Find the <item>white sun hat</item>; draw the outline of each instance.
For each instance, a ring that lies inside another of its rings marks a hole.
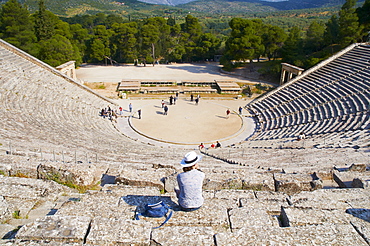
[[[198,154],[194,151],[191,151],[186,154],[180,163],[182,166],[183,167],[189,167],[194,165],[199,161],[201,160],[203,156],[201,155],[196,155]]]

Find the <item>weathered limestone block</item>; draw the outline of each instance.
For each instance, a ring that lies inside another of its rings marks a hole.
[[[202,195],[205,200],[210,199],[216,198],[215,197],[215,192],[216,192],[218,191],[210,190],[203,190],[202,193]],[[175,193],[172,193],[171,196],[173,200],[177,201],[178,198],[177,198]]]
[[[274,183],[273,174],[267,173],[253,173],[253,175],[244,176],[243,179],[243,189],[260,190],[272,191],[275,190]]]
[[[288,196],[284,193],[280,192],[262,191],[256,191],[255,193],[257,198],[255,199],[241,199],[240,203],[242,207],[251,208],[265,209],[270,215],[279,215],[281,210],[281,206],[289,206],[287,199]]]
[[[225,180],[223,187],[225,189],[243,189],[243,180],[242,180],[239,178],[229,178]]]
[[[322,188],[323,187],[318,184],[321,182],[312,182],[314,181],[311,175],[307,174],[285,174],[279,173],[281,174],[274,174],[275,190],[275,191],[279,191],[284,192],[290,195],[293,194],[298,193],[302,191],[310,191]]]
[[[0,196],[0,224],[7,220],[11,218],[11,210],[9,209],[9,205],[5,198],[2,196]]]
[[[350,224],[325,224],[323,225],[310,225],[295,227],[246,227],[233,232],[217,233],[215,236],[215,241],[217,246],[222,246],[231,245],[235,246],[254,245],[279,245],[283,246],[298,245],[334,245],[339,246],[343,245],[354,246],[365,246],[367,244]]]
[[[92,219],[88,217],[70,216],[55,216],[47,216],[41,219],[38,219],[31,223],[24,225],[18,232],[16,236],[17,239],[28,240],[50,240],[58,242],[66,242],[64,243],[74,242],[83,243],[86,234],[88,230],[89,225]]]
[[[245,175],[246,171],[241,169],[223,168],[216,168],[212,167],[214,168],[202,168],[202,171],[205,173],[206,177],[204,181],[203,188],[204,189],[209,190],[232,189],[241,189],[243,184],[242,181],[242,177],[247,176]]]
[[[174,173],[169,176],[168,176],[163,179],[164,183],[164,188],[166,192],[174,192],[175,187],[178,187],[177,178],[178,173]]]
[[[348,169],[350,171],[361,172],[365,172],[366,170],[366,164],[355,164],[355,163],[351,165]]]
[[[369,221],[367,221],[360,219],[353,219],[355,220],[351,220],[351,225],[353,225],[355,229],[368,244],[370,245],[370,225]]]
[[[286,193],[282,192],[264,191],[255,191],[255,195],[258,200],[264,200],[273,201],[286,202],[287,198],[289,197]]]
[[[224,188],[225,184],[223,180],[217,180],[211,179],[206,176],[203,183],[203,189],[208,190],[219,190]]]
[[[97,216],[108,218],[114,218],[131,219],[133,218],[136,207],[132,206],[120,206],[125,203],[121,202],[121,197],[104,192],[97,192],[92,194],[87,194],[83,196],[69,199],[67,202],[63,203],[59,209],[57,210],[56,215],[71,216],[87,216],[93,218]]]
[[[253,208],[244,207],[240,208],[235,208],[230,210],[229,212],[229,216],[231,227],[232,230],[237,229],[244,228],[242,227],[261,226],[267,226],[265,227],[274,226],[279,226],[277,222],[276,224],[277,219],[275,219],[270,215],[268,213],[266,209],[260,208]]]
[[[120,196],[125,196],[134,194],[137,195],[144,195],[155,196],[160,194],[160,190],[158,188],[154,187],[141,187],[122,185],[111,184],[107,185],[104,185],[101,190],[103,192],[110,193],[114,195]]]
[[[98,169],[96,165],[88,164],[83,164],[55,162],[49,162],[38,165],[38,171],[38,178],[42,179],[53,180],[59,183],[70,183],[78,185],[90,185],[94,184],[101,178],[102,170]]]
[[[53,181],[47,181],[27,178],[23,178],[11,177],[0,176],[0,193],[4,196],[6,200],[12,201],[12,208],[13,212],[16,210],[21,210],[22,207],[26,209],[21,211],[25,216],[35,203],[39,203],[47,200],[50,201],[54,201],[60,194],[65,193],[69,193],[73,190],[63,185],[58,184]]]
[[[214,233],[213,229],[210,227],[205,227],[193,226],[195,227],[187,226],[175,226],[169,227],[165,226],[161,228],[152,231],[152,239],[153,243],[151,245],[173,246],[177,245],[180,246],[184,245],[195,246],[201,245],[206,246],[214,245],[214,241],[213,237]]]
[[[1,194],[6,197],[18,198],[31,199],[37,199],[37,198],[45,196],[47,194],[48,190],[44,188],[32,186],[33,185],[13,184],[6,184],[2,183],[0,186],[0,194]],[[27,179],[30,180],[31,182],[31,179]]]
[[[229,227],[227,208],[235,206],[231,200],[215,199],[209,199],[211,200],[206,200],[201,208],[195,211],[190,212],[186,212],[180,211],[178,207],[173,207],[175,211],[172,217],[167,224],[171,226],[211,226],[214,228],[228,228]]]
[[[135,167],[126,167],[120,171],[119,175],[115,178],[115,184],[119,184],[135,186],[144,187],[152,186],[160,189],[164,189],[164,184],[162,180],[175,172],[172,168],[145,168],[143,167],[135,169]]]
[[[0,163],[0,171],[1,175],[9,176],[10,174],[10,172],[12,168],[13,167],[9,164]]]
[[[92,245],[99,245],[103,246],[108,245],[149,245],[150,241],[150,235],[152,227],[151,223],[141,220],[140,221],[134,220],[125,220],[121,219],[105,218],[98,217],[93,219],[90,231],[86,239],[86,243]]]
[[[38,203],[39,199],[35,199],[19,198],[14,198],[10,197],[5,199],[7,200],[7,201],[10,206],[8,208],[12,210],[9,212],[13,213],[17,211],[20,218],[26,218],[26,217],[33,207]]]
[[[33,178],[37,178],[37,166],[39,165],[39,161],[36,160],[31,158],[27,157],[12,155],[8,155],[4,156],[0,156],[0,169],[5,175],[10,176],[15,176]]]
[[[214,198],[227,200],[232,201],[236,208],[241,206],[241,200],[244,199],[255,199],[255,196],[254,191],[250,190],[218,190],[220,191],[215,191],[214,196]]]
[[[314,225],[327,223],[344,224],[349,223],[351,217],[342,210],[328,210],[318,209],[304,208],[286,207],[282,207],[281,212],[280,219],[281,217],[282,226],[287,227],[291,226]]]
[[[333,178],[333,170],[331,169],[326,168],[322,169],[318,168],[317,171],[315,168],[315,172],[312,173],[314,176],[321,180],[332,180]]]
[[[337,183],[340,188],[369,188],[370,178],[370,173],[368,172],[347,171],[341,172],[335,170],[333,173],[333,177],[335,182]]]
[[[350,188],[353,178],[352,179],[347,177],[345,178],[346,175],[336,170],[334,170],[333,173],[333,178],[336,183],[337,183],[340,188]],[[353,176],[351,175],[350,175],[351,177]],[[346,179],[348,180],[343,180]]]
[[[370,207],[370,199],[367,198],[370,197],[370,191],[362,189],[321,189],[310,192],[304,191],[297,194],[292,195],[289,199],[290,203],[295,207],[309,208],[322,209],[334,209],[345,210],[352,207]]]
[[[58,246],[81,246],[81,243],[72,243],[60,242],[52,241],[52,243],[51,244],[50,240],[45,240],[39,241],[41,240],[35,241],[28,241],[16,239],[17,240],[11,240],[9,244],[4,244],[7,245],[28,246],[51,246],[49,245]]]

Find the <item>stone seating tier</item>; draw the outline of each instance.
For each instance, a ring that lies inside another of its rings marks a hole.
[[[247,242],[258,245],[262,245],[274,241],[288,245],[299,243],[308,246],[310,242],[322,245],[329,244],[334,241],[341,245],[367,245],[370,234],[365,210],[360,208],[369,206],[369,190],[359,189],[339,189],[319,190],[312,192],[303,192],[290,196],[281,192],[237,190],[204,191],[205,204],[200,210],[189,213],[178,211],[175,195],[162,194],[156,189],[117,185],[105,185],[101,189],[80,194],[64,188],[62,193],[56,187],[62,187],[50,181],[37,180],[30,182],[27,178],[27,186],[30,193],[34,189],[54,187],[48,191],[55,203],[38,202],[44,198],[43,193],[35,192],[39,210],[32,204],[23,203],[25,212],[38,214],[38,219],[31,219],[17,231],[13,240],[10,233],[4,233],[2,241],[8,245],[44,245],[52,243],[53,245],[74,244],[79,245],[84,244],[102,245],[129,244],[148,245],[155,242],[165,245],[243,245]],[[153,230],[152,227],[160,224],[163,219],[143,218],[139,221],[132,220],[136,211],[142,209],[144,203],[162,201],[172,206],[174,214],[167,224],[159,229]],[[6,209],[8,216],[14,208],[8,205],[12,195],[14,200],[22,201],[22,194],[13,189],[6,190],[14,190],[13,194],[7,193],[0,201]],[[26,179],[0,176],[2,184],[16,187]],[[17,227],[17,219],[12,218],[8,232]]]

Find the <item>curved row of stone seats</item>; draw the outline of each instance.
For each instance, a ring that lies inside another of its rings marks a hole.
[[[0,238],[12,238],[16,232],[18,227],[31,222],[38,218],[43,217],[53,212],[53,209],[69,194],[74,194],[75,191],[65,186],[56,183],[52,181],[46,181],[38,179],[7,177],[0,174],[0,222],[1,220],[0,229]]]
[[[362,163],[367,164],[370,157],[369,152],[361,149],[355,150],[348,148],[328,148],[318,149],[309,147],[305,149],[303,148],[283,148],[279,149],[262,147],[264,149],[256,148],[245,148],[243,144],[242,146],[224,149],[210,149],[205,152],[208,155],[227,161],[231,161],[239,165],[246,166],[252,168],[257,168],[261,170],[266,170],[290,173],[307,173],[312,174],[315,172],[322,172],[331,173],[334,166],[348,166],[354,163]],[[279,147],[279,144],[285,144],[276,142],[271,145]],[[287,147],[291,143],[286,143]],[[305,145],[299,145],[300,147]]]
[[[243,190],[235,190],[203,191],[205,202],[202,208],[190,213],[179,211],[176,197],[172,194],[160,194],[156,188],[142,188],[118,185],[104,185],[100,191],[90,191],[84,194],[69,193],[62,197],[58,197],[58,201],[48,216],[40,218],[25,225],[15,233],[14,238],[6,240],[7,245],[31,245],[35,244],[42,245],[50,244],[57,245],[69,244],[106,245],[122,244],[139,245],[242,245],[250,244],[257,245],[264,245],[274,242],[281,245],[309,245],[313,244],[324,245],[333,245],[333,241],[338,245],[367,245],[370,234],[366,209],[360,209],[369,207],[369,190],[359,189],[339,189],[320,190],[289,195],[281,192]],[[151,229],[163,222],[163,218],[147,218],[143,217],[138,221],[133,220],[137,212],[142,212],[143,206],[149,202],[153,203],[162,201],[171,206],[174,211],[172,218],[161,229]]]
[[[306,124],[315,121],[328,119],[339,116],[367,111],[369,107],[370,96],[369,89],[369,81],[364,75],[369,71],[369,58],[366,53],[361,53],[357,60],[360,62],[346,63],[343,69],[337,69],[343,62],[347,60],[347,56],[352,52],[356,52],[360,47],[370,49],[366,46],[359,45],[347,50],[333,60],[327,62],[312,69],[295,80],[278,89],[254,103],[247,106],[257,117],[261,125],[261,131],[270,130],[283,127],[288,127],[298,124]],[[365,129],[370,125],[356,124]],[[333,77],[333,72],[338,73],[337,77]],[[322,76],[315,75],[320,73]],[[296,118],[292,119],[291,115]],[[333,68],[337,68],[332,72]]]
[[[101,119],[98,115],[99,110],[113,104],[108,100],[97,96],[90,90],[81,86],[65,77],[46,65],[2,41],[0,51],[3,61],[0,68],[1,80],[0,86],[1,94],[1,101],[4,106],[0,111],[3,119],[2,124],[2,141],[10,142],[15,146],[19,143],[18,149],[33,149],[42,147],[44,151],[48,151],[48,146],[61,146],[73,148],[78,147],[90,150],[97,150],[103,152],[111,148],[113,142],[119,142],[123,141],[134,142],[124,138],[108,120]],[[20,143],[19,136],[27,141]]]

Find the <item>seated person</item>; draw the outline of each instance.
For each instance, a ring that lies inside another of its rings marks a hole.
[[[303,140],[305,139],[305,135],[304,132],[301,132],[298,137],[297,139],[298,141]]]
[[[220,145],[219,141],[217,141],[216,146],[216,148],[221,148],[221,143]]]
[[[205,174],[199,170],[198,162],[202,159],[202,155],[198,155],[194,151],[188,152],[180,163],[183,168],[183,172],[177,175],[177,180],[179,188],[175,190],[178,200],[179,205],[182,211],[193,211],[199,209],[203,204],[204,200],[202,195],[202,191],[203,181],[205,177]]]

